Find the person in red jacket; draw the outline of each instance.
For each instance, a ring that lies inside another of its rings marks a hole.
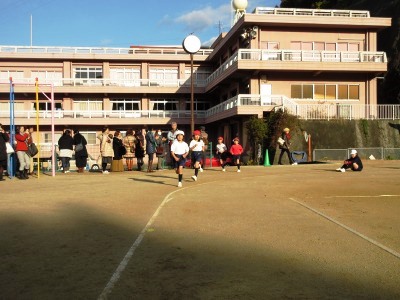
[[[237,137],[235,137],[233,141],[235,143],[231,146],[230,151],[231,155],[232,153],[232,158],[233,162],[237,165],[237,172],[241,172],[240,167],[240,157],[243,152],[243,148],[242,147],[239,143],[239,138]]]
[[[18,159],[19,163],[19,173],[18,178],[21,179],[29,179],[28,174],[30,167],[30,158],[27,153],[28,149],[28,145],[31,141],[31,137],[28,129],[25,130],[24,126],[20,126],[18,132],[15,136],[16,142],[17,142],[15,151],[17,154]]]

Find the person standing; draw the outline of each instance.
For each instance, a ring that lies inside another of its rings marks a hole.
[[[350,158],[344,161],[344,163],[342,167],[335,170],[341,172],[345,172],[347,168],[348,169],[352,169],[351,170],[360,172],[363,168],[363,164],[356,150],[355,149],[351,150]]]
[[[123,144],[121,132],[117,129],[114,133],[113,142],[112,140],[114,154],[111,167],[111,171],[114,172],[122,172],[124,171],[123,160],[123,156],[125,152],[126,154],[126,149]]]
[[[153,164],[154,155],[156,152],[157,143],[155,137],[155,130],[152,126],[151,128],[152,129],[148,131],[145,136],[146,142],[146,152],[148,156],[148,165],[147,172],[154,172],[152,164]]]
[[[15,151],[16,151],[19,163],[19,173],[17,177],[20,179],[29,179],[28,175],[30,167],[30,158],[28,154],[27,155],[28,147],[29,142],[30,144],[31,138],[29,133],[29,129],[25,130],[24,126],[20,126],[17,130],[17,132],[15,136],[16,142],[17,142]]]
[[[168,132],[167,137],[168,144],[169,148],[169,155],[171,169],[175,167],[175,162],[173,156],[172,158],[171,149],[172,143],[175,141],[176,137],[176,132],[178,131],[176,122],[172,122],[171,125],[171,130]]]
[[[162,136],[162,132],[160,128],[156,133],[155,136],[156,141],[157,145],[156,152],[157,161],[157,165],[156,170],[160,170],[163,169],[165,157],[165,149],[167,149],[166,146],[167,146],[165,142],[167,140],[166,138]]]
[[[2,127],[1,123],[0,126],[0,181],[4,181],[6,179],[3,179],[3,174],[4,170],[7,170],[7,162],[8,158],[7,153],[7,148],[6,144],[9,140],[9,138]]]
[[[102,160],[102,173],[105,174],[109,174],[109,171],[107,171],[107,165],[112,163],[112,159],[114,155],[114,153],[112,143],[113,137],[114,136],[109,133],[109,128],[105,126],[102,130],[102,134],[99,135],[98,138],[100,141],[100,149]]]
[[[225,172],[225,168],[227,156],[227,148],[225,144],[223,142],[223,137],[218,137],[218,142],[216,146],[216,155],[218,158],[223,172]]]
[[[127,169],[128,171],[132,171],[133,167],[133,161],[135,150],[135,145],[136,139],[134,136],[133,130],[132,129],[128,129],[126,132],[126,136],[124,137],[123,142],[124,145],[126,150],[126,155],[125,153],[124,157],[126,161]]]
[[[288,158],[291,165],[297,165],[297,162],[293,162],[292,158],[290,154],[290,147],[291,143],[290,140],[291,138],[290,133],[290,129],[288,128],[284,128],[281,135],[281,139],[284,141],[278,145],[281,150],[281,152],[279,156],[278,164],[281,165],[282,165],[282,158],[285,152],[286,153],[287,153]]]
[[[175,164],[175,170],[177,175],[178,173],[178,187],[182,187],[183,172],[183,168],[186,162],[186,158],[189,152],[189,147],[187,143],[183,141],[184,136],[184,132],[179,130],[177,131],[176,132],[176,139],[171,146],[171,154],[174,160]]]
[[[66,129],[63,134],[58,141],[59,150],[60,152],[59,156],[61,160],[63,171],[63,173],[69,173],[70,165],[70,161],[72,157],[73,153],[74,140],[73,139],[71,135],[71,131],[68,129]]]
[[[205,130],[205,127],[203,126],[200,127],[200,133],[201,131],[200,137],[204,144],[204,149],[202,153],[202,156],[200,168],[200,172],[203,172],[203,168],[201,168],[206,166],[206,162],[208,147],[209,143],[208,138],[208,134]]]
[[[143,159],[145,154],[145,146],[144,148],[145,141],[144,134],[143,136],[142,130],[137,130],[136,133],[135,137],[136,141],[135,150],[135,156],[137,159],[137,170],[140,171],[142,170],[142,167],[144,163]]]
[[[195,170],[195,174],[190,177],[195,181],[197,181],[198,177],[198,173],[200,168],[200,162],[201,162],[204,151],[205,146],[203,140],[201,140],[201,136],[200,138],[201,133],[198,129],[193,132],[193,138],[189,145],[189,149],[191,150],[191,161],[193,165]]]
[[[239,138],[237,137],[235,137],[233,141],[235,143],[231,146],[230,151],[230,152],[232,155],[233,162],[236,164],[237,168],[237,172],[241,172],[240,167],[240,159],[242,152],[243,154],[243,149],[241,145],[239,143]]]
[[[84,136],[80,133],[78,129],[74,129],[73,143],[75,146],[75,158],[76,166],[78,169],[78,173],[84,173],[84,168],[86,167],[87,163],[88,154],[86,144],[87,146],[87,142]],[[77,145],[80,145],[81,143],[82,147]]]

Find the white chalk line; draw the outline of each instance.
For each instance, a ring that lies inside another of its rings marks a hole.
[[[327,196],[324,198],[372,198],[389,197],[400,197],[400,195],[352,195],[350,196]]]
[[[330,221],[343,228],[354,234],[371,243],[387,252],[400,259],[400,253],[395,251],[396,250],[391,249],[380,243],[362,234],[346,225],[339,222],[325,214],[313,208],[312,207],[293,198],[288,198],[291,200],[319,215]]]
[[[163,200],[148,222],[134,242],[117,268],[111,277],[109,281],[98,298],[99,299],[107,299],[107,295],[111,292],[114,286],[127,266],[135,251],[139,246],[148,230],[158,216],[161,210],[168,201],[170,201],[170,196],[179,191],[183,190],[185,188],[181,188],[178,190],[176,190],[168,194]]]

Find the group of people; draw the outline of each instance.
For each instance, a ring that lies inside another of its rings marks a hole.
[[[177,122],[171,122],[171,129],[165,138],[161,131],[152,127],[148,130],[144,129],[135,131],[129,128],[124,137],[118,129],[112,134],[107,126],[102,129],[102,133],[97,136],[100,142],[101,171],[104,175],[110,173],[107,169],[109,164],[112,172],[120,172],[125,170],[123,160],[125,159],[127,170],[133,171],[133,158],[137,159],[137,170],[141,171],[143,169],[145,153],[148,157],[147,172],[154,172],[153,162],[156,155],[158,160],[156,170],[162,169],[167,158],[168,150],[170,154],[169,158],[171,167],[175,169],[178,176],[178,186],[182,187],[183,168],[186,163],[187,157],[191,152],[191,162],[194,172],[192,179],[196,181],[205,164],[206,152],[208,145],[208,135],[205,131],[205,127],[201,126],[199,130],[195,130],[192,134],[192,139],[188,145],[184,140],[185,133],[177,128]],[[15,146],[9,144],[9,135],[0,125],[0,181],[4,181],[3,176],[4,169],[10,174],[10,156],[16,153],[19,179],[29,179],[31,160],[28,154],[28,146],[33,142],[31,131],[23,126],[19,126],[15,135]],[[63,173],[70,173],[70,160],[74,154],[78,173],[83,173],[87,163],[88,154],[87,147],[87,141],[78,129],[65,129],[58,142],[58,147]],[[215,153],[223,172],[225,172],[229,157],[232,163],[237,166],[237,172],[241,172],[240,159],[244,149],[239,143],[239,138],[235,137],[230,148],[225,145],[223,137],[219,137],[215,149]],[[286,153],[291,164],[296,164],[290,154],[291,137],[289,128],[285,128],[282,132],[279,145],[281,152],[279,156],[278,164],[282,165],[282,157]],[[348,169],[360,172],[363,168],[363,164],[356,150],[352,150],[351,155],[337,171],[344,172]]]

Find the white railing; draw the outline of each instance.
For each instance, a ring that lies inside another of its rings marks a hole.
[[[187,54],[182,48],[154,47],[144,47],[122,48],[94,47],[69,47],[47,46],[16,46],[0,45],[0,53],[32,53],[36,54],[41,53],[57,54],[55,53],[66,54],[102,54],[119,55],[123,54],[152,55],[178,55]],[[212,53],[213,49],[201,49],[195,54],[198,55],[207,56]]]
[[[240,60],[263,61],[280,61],[303,62],[330,62],[353,63],[360,63],[364,62],[375,63],[387,63],[386,52],[375,52],[361,51],[357,52],[345,51],[312,51],[290,50],[275,50],[253,49],[240,49],[235,53],[205,80],[206,84],[208,84],[213,81],[227,71],[231,67]]]
[[[333,10],[313,9],[291,8],[282,8],[262,7],[258,7],[252,12],[255,14],[283,15],[303,16],[334,17],[338,17],[361,18],[370,18],[370,11],[350,10]]]
[[[135,79],[129,80],[107,79],[69,78],[62,78],[60,79],[39,79],[39,84],[52,84],[55,86],[83,86],[81,87],[90,86],[94,87],[105,86],[132,87],[190,87],[190,79]],[[25,78],[21,79],[15,78],[17,79],[13,79],[13,83],[34,85],[37,79],[31,78]],[[194,79],[194,87],[203,87],[207,84],[205,80],[198,80]],[[0,84],[9,84],[9,79],[0,79]]]
[[[354,52],[350,51],[318,51],[286,50],[273,50],[253,49],[255,50],[247,49],[240,49],[238,59],[241,60],[251,60],[274,61],[283,61],[306,62],[340,62],[344,63],[351,62],[387,63],[387,58],[385,52],[380,52],[358,51]],[[233,57],[237,55],[234,53]]]
[[[330,104],[299,104],[297,108],[297,113],[290,112],[302,119],[313,120],[347,119],[349,120],[356,119],[370,119],[393,120],[400,119],[400,105],[373,105],[355,104],[335,103]]]
[[[191,114],[190,110],[177,110],[173,111],[151,110],[120,111],[104,110],[94,110],[90,111],[86,110],[57,110],[53,112],[56,119],[64,119],[68,118],[77,119],[108,118],[114,119],[127,118],[190,118]],[[36,111],[32,110],[17,110],[13,113],[15,118],[36,119]],[[51,111],[39,111],[39,117],[42,119],[48,119],[52,117]],[[0,118],[9,118],[10,114],[9,111],[0,111]],[[196,118],[204,118],[206,113],[205,111],[196,111]]]

